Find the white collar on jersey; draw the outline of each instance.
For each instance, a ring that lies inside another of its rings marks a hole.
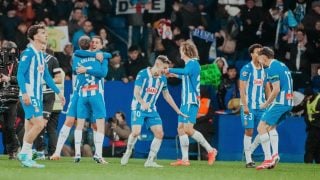
[[[32,50],[37,54],[39,54],[40,51],[37,50],[32,43],[28,43],[30,44],[27,46],[31,47]]]
[[[252,66],[256,69],[263,69],[263,68],[262,64],[261,67],[256,67],[252,60],[251,61]]]

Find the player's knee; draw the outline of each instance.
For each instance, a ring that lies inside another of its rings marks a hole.
[[[39,133],[43,128],[44,130],[45,124],[43,121],[38,121],[38,122],[33,125],[36,127],[36,128]]]
[[[72,118],[67,118],[64,124],[69,127],[72,127],[74,123],[74,119]]]
[[[162,139],[164,135],[163,131],[158,131],[154,134],[156,138],[161,139]]]
[[[245,135],[248,136],[252,137],[253,135],[253,129],[246,129],[245,131]]]
[[[140,135],[140,131],[132,131],[132,133],[131,133],[134,138],[138,137]]]

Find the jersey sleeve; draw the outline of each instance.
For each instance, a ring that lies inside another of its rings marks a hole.
[[[73,74],[76,74],[76,70],[78,66],[78,63],[80,58],[74,55],[72,57],[72,70]]]
[[[98,63],[100,64],[97,68],[87,69],[87,73],[96,77],[101,78],[106,77],[108,70],[108,61],[109,60],[105,59],[101,62],[103,63]]]
[[[25,50],[22,54],[20,58],[19,64],[18,67],[17,78],[18,84],[22,93],[25,94],[26,92],[26,82],[25,75],[26,73],[29,69],[30,65],[33,55],[29,50]]]
[[[276,82],[280,80],[279,72],[277,72],[279,69],[276,64],[272,64],[268,69],[268,73],[267,77],[268,81],[272,83]]]
[[[167,80],[164,76],[163,79],[164,86],[162,87],[162,91],[167,91],[168,89]]]
[[[192,65],[193,67],[192,63],[188,63],[184,68],[169,68],[169,72],[172,73],[179,75],[190,75],[192,71]]]
[[[243,81],[248,81],[248,79],[250,75],[250,70],[248,65],[244,65],[246,66],[243,66],[240,72],[240,78],[239,79]]]
[[[141,71],[137,74],[135,82],[135,86],[137,86],[141,87],[143,83],[144,75],[143,71]]]

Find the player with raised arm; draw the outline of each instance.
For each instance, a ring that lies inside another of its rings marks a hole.
[[[280,159],[278,152],[278,143],[279,139],[278,134],[276,130],[276,126],[285,118],[286,114],[290,112],[293,106],[293,83],[290,71],[286,65],[278,60],[274,59],[274,54],[273,50],[267,47],[263,47],[259,52],[259,62],[266,67],[269,67],[266,69],[267,75],[267,79],[272,85],[272,89],[270,94],[267,99],[264,103],[260,104],[260,109],[266,109],[262,116],[257,129],[259,134],[262,147],[264,152],[265,158],[264,162],[256,168],[257,170],[274,168]],[[272,148],[272,154],[271,156],[270,144]]]
[[[82,131],[84,127],[85,120],[91,119],[96,125],[96,131],[94,135],[95,151],[94,159],[97,163],[106,164],[107,162],[103,159],[102,154],[102,148],[104,136],[105,121],[106,113],[104,98],[104,78],[107,74],[108,68],[108,59],[103,59],[102,62],[97,61],[95,57],[85,57],[78,60],[77,74],[78,72],[77,78],[79,81],[79,95],[77,107],[77,115],[78,119],[76,128],[75,133],[75,162],[79,162],[81,157],[80,146],[82,138]],[[97,49],[102,49],[102,39],[98,36],[92,37],[92,43]],[[90,74],[86,73],[90,71]]]
[[[146,167],[153,167],[158,168],[163,166],[158,164],[154,161],[157,154],[160,148],[162,142],[163,134],[162,121],[157,111],[156,107],[156,103],[161,91],[164,98],[173,109],[181,116],[186,117],[179,109],[172,98],[168,90],[167,85],[167,80],[164,74],[165,70],[169,67],[170,62],[166,56],[159,55],[156,59],[154,66],[150,68],[150,67],[144,69],[139,72],[135,81],[134,91],[134,95],[131,106],[132,113],[131,114],[131,121],[132,131],[128,138],[127,149],[123,156],[121,160],[121,165],[126,165],[132,153],[132,150],[141,132],[141,127],[145,122],[154,134],[154,138],[152,142],[150,147],[150,151],[147,159],[144,165]]]
[[[217,150],[210,145],[199,131],[195,130],[193,127],[196,122],[196,119],[200,103],[200,65],[198,61],[199,58],[197,49],[192,41],[188,40],[188,41],[181,43],[180,49],[181,59],[183,59],[185,63],[185,68],[171,68],[167,71],[174,74],[178,77],[182,79],[182,85],[181,104],[180,109],[182,113],[187,115],[188,117],[179,116],[178,121],[178,132],[182,154],[182,159],[175,162],[171,163],[172,166],[189,166],[190,164],[188,155],[189,143],[189,135],[204,147],[208,153],[208,164],[211,165],[215,162],[215,158],[217,154]]]
[[[78,62],[80,59],[79,57],[74,55],[73,58],[72,64],[73,74],[73,92],[71,96],[70,101],[68,105],[66,119],[60,131],[55,152],[50,158],[50,160],[59,160],[60,158],[61,151],[65,142],[69,135],[71,127],[73,126],[76,118],[77,112],[77,108],[79,84],[77,78],[77,73],[76,71],[78,66]],[[101,56],[95,52],[89,52],[91,40],[88,36],[82,36],[79,40],[79,47],[83,50],[87,50],[87,53],[77,54],[79,55],[83,55],[87,56],[96,57],[99,61],[110,56],[108,53],[104,53],[103,56]],[[90,74],[91,72],[89,71],[86,73]]]

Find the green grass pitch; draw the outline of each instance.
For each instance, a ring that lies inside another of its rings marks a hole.
[[[73,158],[65,157],[58,161],[51,161],[47,160],[38,162],[46,165],[46,168],[42,169],[27,168],[21,167],[19,161],[15,160],[8,160],[8,156],[0,156],[0,180],[10,180],[8,179],[23,180],[61,180],[66,179],[70,180],[74,179],[79,180],[91,180],[95,179],[118,180],[135,180],[133,179],[142,180],[165,180],[169,179],[178,180],[206,180],[219,180],[217,179],[230,180],[234,179],[247,180],[251,179],[260,180],[279,180],[283,179],[294,180],[320,180],[320,165],[308,165],[300,163],[280,163],[274,170],[262,170],[258,171],[254,169],[248,169],[244,168],[244,162],[234,161],[236,162],[217,161],[213,166],[208,166],[206,161],[191,161],[191,167],[171,167],[169,164],[172,160],[157,160],[159,164],[164,165],[164,168],[159,169],[143,167],[144,161],[143,159],[130,159],[128,166],[121,166],[119,158],[106,158],[110,163],[107,165],[96,164],[91,158],[82,158],[81,162],[78,164],[73,163]]]

